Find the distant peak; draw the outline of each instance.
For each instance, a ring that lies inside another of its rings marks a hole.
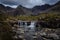
[[[54,5],[60,5],[60,1],[59,1]]]
[[[21,5],[19,5],[17,8],[24,7]]]
[[[0,7],[6,7],[2,4],[0,4]]]

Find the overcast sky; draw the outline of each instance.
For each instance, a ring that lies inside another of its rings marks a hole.
[[[50,5],[54,4],[60,0],[0,0],[0,4],[4,4],[5,6],[9,5],[8,6],[15,8],[19,5],[21,5],[28,8],[31,8],[37,5],[41,5],[48,4],[52,4]]]

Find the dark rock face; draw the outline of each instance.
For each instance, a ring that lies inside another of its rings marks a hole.
[[[60,19],[52,19],[48,21],[39,21],[35,24],[37,24],[36,27],[37,31],[36,29],[37,33],[38,36],[37,37],[39,38],[36,39],[40,40],[41,39],[37,39],[40,38],[43,40],[60,40],[60,30],[59,32],[60,28]],[[40,29],[40,30],[39,31],[39,29]]]
[[[53,21],[53,19],[49,21],[41,21],[37,22],[37,26],[41,25],[40,26],[42,27],[49,28],[60,28],[60,19],[54,19]]]
[[[27,26],[31,25],[31,22],[27,22]]]

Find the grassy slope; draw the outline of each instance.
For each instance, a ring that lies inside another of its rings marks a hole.
[[[56,18],[60,19],[60,15],[59,12],[51,12],[47,13],[42,13],[36,16],[27,16],[23,15],[25,16],[21,16],[11,17],[11,16],[7,18],[9,19],[16,20],[14,19],[21,20],[27,20],[25,21],[29,20],[28,21],[41,19],[48,20],[50,18],[54,18],[58,19]]]

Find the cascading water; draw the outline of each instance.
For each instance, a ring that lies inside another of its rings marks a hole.
[[[28,26],[32,31],[35,30],[35,22],[31,22],[31,25]]]
[[[33,36],[35,32],[35,23],[37,22],[33,21],[29,22],[25,21],[18,21],[18,25],[19,25],[16,32],[18,32],[16,33],[21,35],[19,35],[17,36],[20,37],[22,35],[24,35],[25,39],[28,40],[33,40],[32,34]],[[24,33],[21,31],[24,30]],[[24,34],[21,34],[22,32]],[[28,37],[28,38],[27,39],[27,37]]]

